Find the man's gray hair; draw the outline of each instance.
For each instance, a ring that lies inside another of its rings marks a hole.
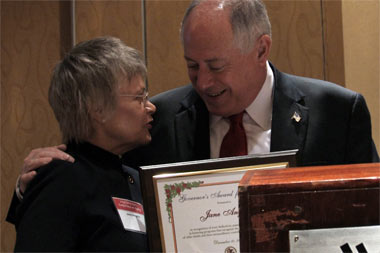
[[[112,37],[101,37],[79,43],[55,66],[49,90],[49,102],[59,123],[64,143],[71,141],[80,142],[88,140],[92,135],[94,131],[93,125],[90,113],[95,111],[103,113],[105,117],[114,111],[116,104],[116,93],[119,82],[125,79],[130,80],[139,74],[145,80],[147,71],[143,59],[138,51],[125,45],[120,39]]]
[[[265,5],[261,0],[219,0],[219,2],[223,4],[224,8],[228,8],[230,12],[230,22],[234,36],[235,43],[242,51],[247,53],[251,51],[257,39],[264,34],[271,36],[271,26]],[[192,11],[201,3],[208,0],[193,0],[186,11],[181,24],[181,39],[183,44],[184,24]]]

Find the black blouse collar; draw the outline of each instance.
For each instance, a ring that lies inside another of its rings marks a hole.
[[[121,156],[116,155],[99,147],[87,142],[83,142],[78,144],[71,141],[67,146],[67,151],[70,155],[74,156],[75,159],[82,158],[89,160],[96,165],[103,168],[108,169],[106,168],[113,169],[120,169],[122,165],[122,161]]]

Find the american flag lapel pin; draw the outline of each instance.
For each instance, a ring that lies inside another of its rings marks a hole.
[[[301,116],[296,112],[294,112],[293,116],[290,118],[293,120],[297,122],[297,123],[301,121]]]

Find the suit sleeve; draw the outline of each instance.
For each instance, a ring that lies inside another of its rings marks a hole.
[[[15,224],[16,214],[17,207],[20,205],[20,201],[17,197],[16,193],[14,192],[8,212],[6,217],[6,221],[12,224]]]
[[[356,94],[353,100],[352,112],[350,122],[347,150],[347,157],[348,163],[360,163],[379,162],[379,157],[375,146],[372,137],[371,123],[370,114],[365,101],[362,95]]]
[[[70,168],[63,166],[56,168],[49,168],[40,171],[34,180],[33,180],[25,193],[24,198],[17,211],[16,222],[16,228],[17,234],[16,239],[15,252],[36,251],[47,251],[51,252],[64,251],[74,251],[78,246],[79,226],[80,204],[83,199],[83,195],[76,181],[78,181],[72,174]]]

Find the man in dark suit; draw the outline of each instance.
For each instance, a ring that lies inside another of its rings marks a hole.
[[[130,157],[135,159],[140,154],[139,165],[204,159],[218,156],[222,139],[229,127],[222,129],[214,126],[225,118],[245,111],[243,118],[243,127],[250,130],[250,125],[259,125],[251,134],[259,136],[260,144],[247,135],[249,153],[299,149],[298,158],[298,165],[315,165],[375,162],[379,160],[371,135],[370,116],[363,97],[359,94],[334,84],[318,80],[293,76],[281,72],[267,62],[271,44],[270,24],[263,4],[258,1],[196,1],[189,7],[182,24],[182,38],[189,76],[193,84],[166,92],[152,98],[152,102],[157,106],[151,144]],[[270,100],[270,105],[264,104]],[[263,110],[266,115],[260,115]]]
[[[315,165],[378,162],[379,158],[371,136],[371,127],[370,116],[364,98],[359,94],[328,82],[289,75],[281,72],[267,61],[272,41],[270,24],[264,4],[258,0],[242,0],[214,1],[193,1],[187,11],[183,20],[181,33],[189,76],[192,84],[162,93],[151,100],[157,106],[152,133],[152,143],[136,152],[125,155],[125,162],[139,165],[175,162],[219,157],[224,137],[229,131],[229,118],[234,115],[242,114],[242,123],[246,137],[245,150],[247,154],[294,149],[299,149],[298,158],[298,165]],[[21,178],[21,190],[25,189],[26,185],[34,175],[33,169],[53,159],[72,159],[58,148],[46,148],[33,152],[26,158]]]
[[[363,97],[359,94],[330,83],[312,79],[297,77],[280,72],[273,67],[275,75],[275,85],[270,150],[271,152],[284,150],[299,149],[297,163],[301,166],[343,164],[375,162],[379,161],[377,153],[371,137],[371,127],[368,110]],[[166,92],[152,98],[152,102],[157,106],[157,111],[152,132],[152,143],[132,153],[124,155],[127,161],[134,160],[139,165],[144,165],[206,159],[210,157],[209,113],[203,101],[192,87],[189,85]],[[299,120],[294,117],[294,112],[298,114]]]

